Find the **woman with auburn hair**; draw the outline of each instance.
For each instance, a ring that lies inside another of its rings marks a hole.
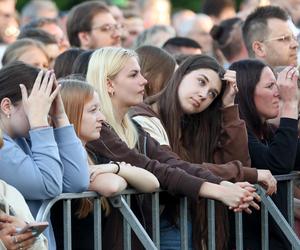
[[[133,51],[120,48],[104,48],[96,50],[92,55],[88,67],[87,79],[88,83],[93,85],[98,92],[100,97],[100,107],[109,125],[103,125],[100,139],[94,142],[88,144],[89,149],[93,151],[96,155],[115,160],[121,159],[133,165],[146,169],[155,174],[159,181],[162,188],[174,194],[183,194],[197,201],[200,197],[204,197],[216,199],[231,207],[236,211],[247,209],[249,204],[253,199],[252,194],[253,189],[249,183],[240,184],[247,189],[240,187],[212,174],[207,168],[208,166],[217,173],[221,173],[228,168],[232,170],[230,173],[226,170],[226,178],[233,180],[244,180],[246,173],[238,162],[232,162],[225,165],[205,164],[194,164],[180,160],[176,154],[170,151],[165,150],[140,127],[129,118],[128,112],[129,108],[143,101],[144,89],[147,82],[141,74],[138,62],[137,54]],[[150,230],[151,219],[148,213],[149,207],[148,210],[140,210],[136,213],[142,216],[142,221],[146,229]],[[121,246],[121,242],[114,244],[108,242],[107,248],[112,249],[117,246]],[[252,176],[256,181],[256,170],[248,172],[248,176]],[[111,229],[122,228],[114,226],[119,222],[111,223]],[[143,202],[138,208],[146,204]]]
[[[171,79],[160,93],[146,100],[146,104],[139,104],[131,110],[132,117],[155,139],[168,150],[173,150],[182,159],[195,163],[207,162],[221,164],[238,159],[244,166],[251,166],[248,151],[246,128],[244,122],[239,118],[237,105],[234,105],[234,97],[237,92],[235,71],[225,71],[221,65],[213,58],[205,55],[194,55],[185,60],[176,71]],[[203,202],[199,204],[193,203],[191,211],[194,219],[193,228],[194,247],[199,250],[207,239],[207,232],[205,206]],[[218,203],[216,214],[218,220],[224,223],[217,223],[217,249],[223,249],[227,244],[227,213],[222,205]],[[257,170],[257,180],[245,179],[251,182],[256,181],[269,185],[268,193],[272,194],[276,189],[276,182],[268,170]],[[168,225],[174,225],[169,219],[173,209],[169,208],[161,218]],[[162,235],[162,241],[181,232],[174,226],[173,232],[169,231]]]
[[[298,107],[299,93],[297,87],[297,80],[299,76],[297,68],[290,66],[283,69],[278,75],[277,80],[273,71],[268,65],[261,61],[248,59],[235,62],[229,68],[237,72],[237,83],[240,90],[236,97],[235,101],[239,104],[241,118],[245,121],[247,127],[249,152],[251,158],[252,164],[258,168],[267,168],[275,175],[287,174],[296,169],[299,169],[300,163],[300,142],[298,138]],[[244,243],[248,250],[261,248],[260,230],[260,213],[258,212],[250,216],[244,216],[245,225],[247,225],[244,231]],[[285,237],[272,218],[269,223],[270,239],[270,249],[291,249],[290,245]],[[272,197],[273,201],[287,219],[287,188],[286,183],[278,183],[278,193]],[[269,119],[280,118],[279,126],[276,127],[269,123]]]
[[[74,126],[77,135],[85,146],[88,142],[96,140],[101,136],[101,129],[102,125],[105,121],[105,117],[100,110],[100,103],[99,98],[93,87],[86,82],[77,78],[66,78],[59,81],[62,86],[61,91],[62,98],[66,112],[71,122]],[[88,156],[91,179],[89,190],[96,191],[107,197],[116,195],[116,193],[122,191],[124,186],[126,187],[126,180],[130,186],[141,192],[153,192],[159,188],[159,184],[157,178],[149,172],[143,169],[132,166],[123,162],[116,162],[109,164],[98,164],[99,160],[88,149],[89,158]],[[117,188],[112,185],[120,181]],[[115,178],[116,180],[110,178]]]

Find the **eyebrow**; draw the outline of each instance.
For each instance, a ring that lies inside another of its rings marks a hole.
[[[207,77],[207,76],[203,74],[199,74],[199,76],[203,77],[207,82],[211,82],[210,81]],[[210,88],[210,90],[215,91],[217,94],[218,96],[220,93],[217,89],[213,88]]]
[[[207,82],[211,82],[210,81],[207,77],[207,76],[203,74],[199,74],[199,76],[202,76]]]

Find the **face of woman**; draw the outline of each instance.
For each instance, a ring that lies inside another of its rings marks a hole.
[[[9,118],[5,128],[3,128],[8,135],[13,138],[22,137],[27,136],[30,128],[30,125],[26,114],[23,107],[22,102],[20,102],[14,105],[11,105],[10,112],[10,118]]]
[[[100,137],[100,133],[102,125],[102,122],[106,120],[105,119],[104,115],[100,112],[100,103],[98,95],[95,91],[93,96],[94,97],[90,100],[84,105],[82,117],[80,132],[80,138],[84,143],[98,139]]]
[[[18,60],[23,62],[34,66],[43,69],[48,69],[49,67],[49,62],[47,56],[40,48],[34,47],[29,47],[28,50],[23,53],[18,59]]]
[[[201,69],[198,69],[191,72],[184,76],[179,86],[178,91],[178,96],[181,107],[186,114],[192,114],[201,112],[205,110],[214,100],[221,92],[222,84],[220,79],[217,73],[210,69],[205,68]]]
[[[143,102],[144,90],[146,83],[147,85],[147,80],[141,75],[139,63],[135,57],[130,57],[125,65],[122,69],[116,76],[114,79],[110,80],[114,94],[112,96],[112,100],[117,102],[121,107],[130,107],[138,104]]]
[[[254,103],[256,107],[257,111],[259,115],[262,120],[263,121],[277,117],[279,113],[279,94],[278,89],[276,83],[276,79],[273,73],[269,67],[265,67],[262,71],[259,82],[257,84],[255,88],[254,95]]]

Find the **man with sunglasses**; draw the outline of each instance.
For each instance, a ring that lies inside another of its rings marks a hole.
[[[109,12],[108,6],[101,2],[97,1],[87,1],[73,7],[70,12],[68,16],[67,25],[67,31],[69,39],[71,46],[80,48],[85,49],[95,49],[108,46],[119,47],[121,46],[121,39],[122,25],[117,23],[110,11]]]
[[[250,57],[259,59],[264,61],[273,67],[276,66],[287,66],[291,65],[296,66],[297,62],[298,42],[289,24],[289,18],[286,12],[278,6],[264,6],[257,9],[248,16],[243,27],[243,37]]]

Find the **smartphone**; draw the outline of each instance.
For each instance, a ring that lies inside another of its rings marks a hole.
[[[21,234],[30,231],[36,236],[37,236],[43,232],[49,225],[49,223],[47,222],[33,222],[26,225],[26,226],[22,228],[16,228],[17,234]]]

